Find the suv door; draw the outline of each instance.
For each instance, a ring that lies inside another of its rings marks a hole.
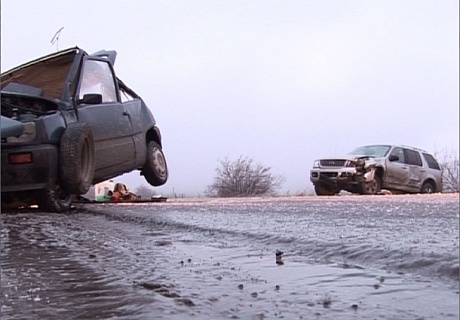
[[[98,171],[104,170],[105,174],[126,167],[135,160],[135,150],[132,135],[132,128],[128,113],[126,112],[125,107],[119,100],[114,73],[108,61],[101,59],[86,59],[84,62],[80,80],[80,85],[78,91],[78,101],[77,112],[79,121],[88,123],[93,131],[95,146],[96,170],[96,176]]]
[[[408,186],[412,192],[419,192],[421,187],[421,179],[424,174],[424,171],[421,157],[419,152],[414,150],[408,149],[404,149],[405,161],[409,168],[409,179]]]
[[[406,163],[404,149],[396,146],[389,154],[386,160],[386,171],[384,187],[385,186],[390,189],[396,189],[405,191],[409,191],[408,184],[409,186],[409,167]]]

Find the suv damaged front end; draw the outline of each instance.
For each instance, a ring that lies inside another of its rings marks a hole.
[[[355,157],[337,158],[328,158],[315,161],[310,174],[310,181],[314,184],[317,195],[333,195],[342,190],[354,193],[377,193],[380,189],[380,185],[375,183],[377,172],[377,168],[381,165],[379,161],[372,157],[366,156],[353,156]]]
[[[324,158],[320,160],[316,160],[310,174],[310,181],[314,184],[316,195],[333,195],[343,190],[354,193],[365,194],[411,193],[427,193],[442,192],[442,172],[441,167],[433,155],[423,150],[409,146],[397,145],[368,145],[357,148],[349,153],[347,157],[329,158]]]

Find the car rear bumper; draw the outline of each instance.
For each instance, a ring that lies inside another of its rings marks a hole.
[[[53,145],[47,144],[45,145],[13,147],[2,145],[1,172],[1,192],[16,192],[43,189],[58,179],[58,148]],[[18,154],[30,154],[31,158],[31,162],[27,163],[11,164],[10,157]]]

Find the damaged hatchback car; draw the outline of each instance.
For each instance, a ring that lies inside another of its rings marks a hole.
[[[310,173],[310,180],[313,184],[317,195],[321,196],[338,194],[342,189],[352,193],[365,194],[377,194],[383,189],[396,193],[433,193],[442,191],[442,175],[441,168],[434,156],[427,152],[416,148],[405,146],[381,145],[369,145],[354,149],[346,157],[333,157],[316,160]]]
[[[90,54],[75,46],[23,64],[1,74],[1,184],[2,208],[36,205],[45,210],[60,212],[68,210],[76,196],[86,193],[91,185],[138,169],[152,187],[163,185],[168,180],[168,170],[162,147],[162,138],[154,117],[142,99],[116,76],[114,69],[116,51],[101,51]]]

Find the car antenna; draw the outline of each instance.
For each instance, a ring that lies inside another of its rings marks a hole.
[[[65,28],[63,27],[61,27],[54,35],[51,40],[51,44],[55,44],[56,42],[56,50],[59,51],[58,44],[59,39],[61,31]]]

